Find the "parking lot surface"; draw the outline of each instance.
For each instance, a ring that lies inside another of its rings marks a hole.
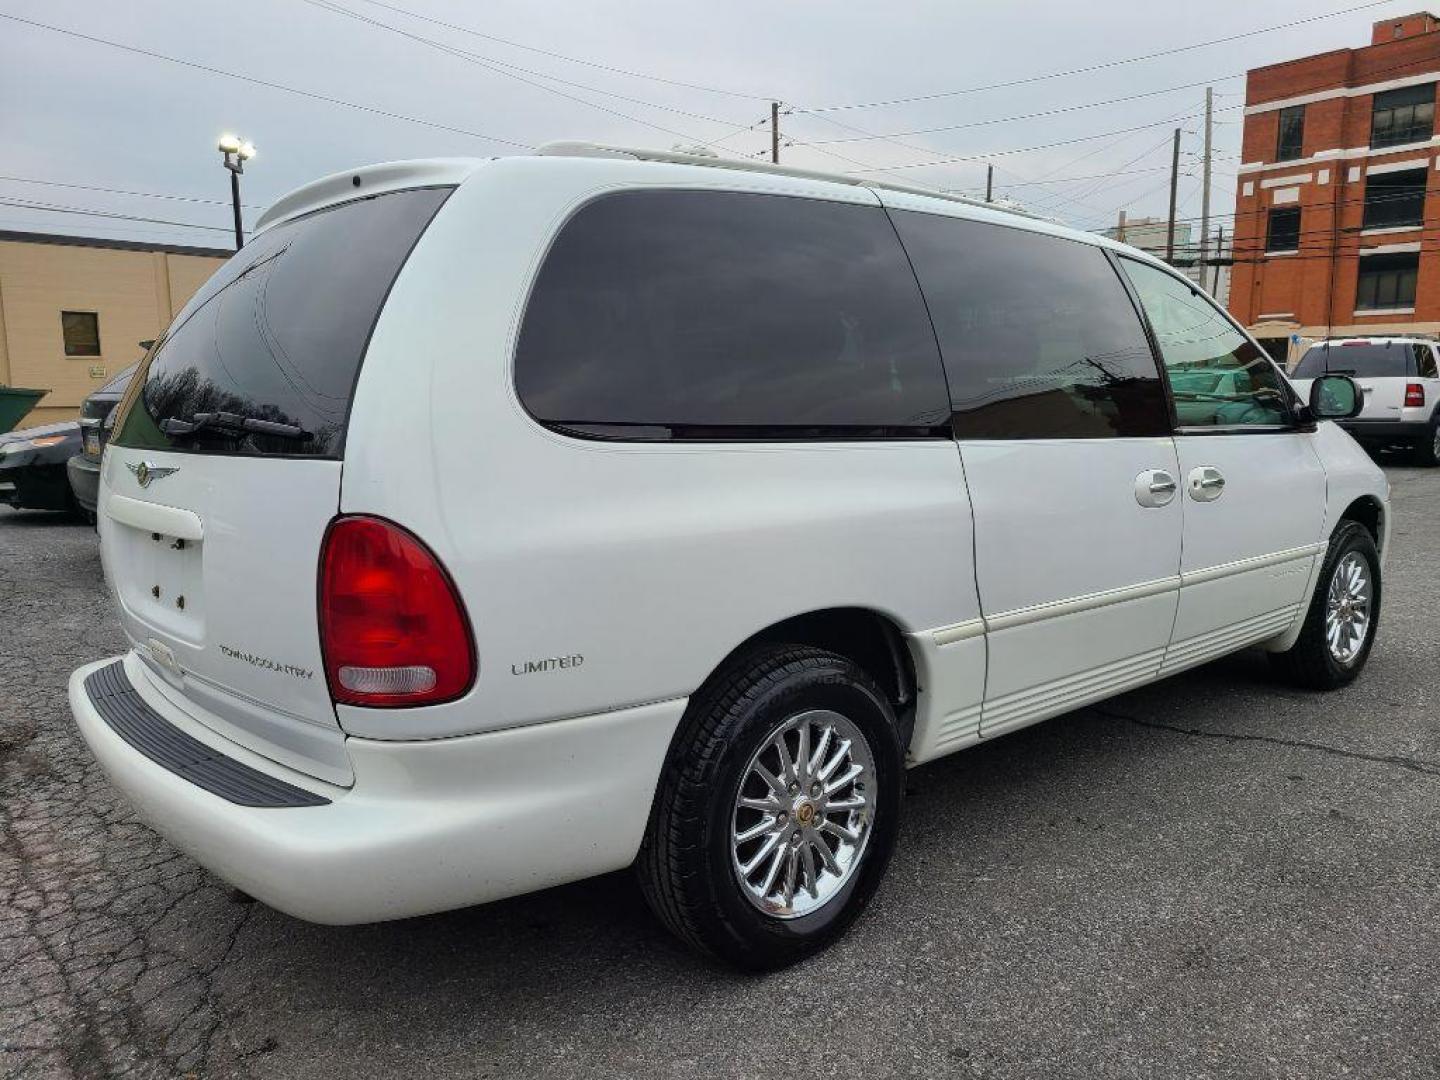
[[[458,913],[383,925],[331,929],[304,924],[241,898],[138,823],[90,757],[69,719],[64,681],[78,664],[121,651],[91,529],[43,515],[0,510],[0,1077],[600,1077],[604,1076],[1407,1077],[1440,1074],[1440,471],[1389,465],[1396,514],[1378,642],[1363,678],[1343,692],[1317,697],[1275,683],[1262,655],[1242,654],[911,772],[899,850],[875,904],[845,940],[819,958],[763,979],[736,975],[689,955],[662,932],[625,873]]]

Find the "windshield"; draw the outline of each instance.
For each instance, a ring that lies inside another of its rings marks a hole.
[[[234,256],[198,292],[150,355],[141,387],[117,427],[116,445],[220,454],[274,454],[339,458],[351,399],[363,353],[388,291],[411,249],[452,188],[424,188],[374,196],[313,213],[264,232]]]
[[[1412,376],[1416,373],[1421,355],[1429,346],[1419,342],[1392,341],[1388,342],[1362,342],[1314,345],[1308,350],[1295,370],[1293,377],[1299,379],[1311,379],[1323,374],[1342,374],[1360,377],[1401,377]]]

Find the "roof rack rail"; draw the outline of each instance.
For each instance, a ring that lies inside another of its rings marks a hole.
[[[1036,215],[1024,210],[942,191],[886,181],[871,180],[852,175],[791,167],[772,163],[631,147],[615,146],[578,141],[555,141],[540,146],[535,152],[538,156],[621,158],[763,173],[893,191],[944,200],[1041,221]]]

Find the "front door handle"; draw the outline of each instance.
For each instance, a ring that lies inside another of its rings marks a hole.
[[[1174,476],[1163,470],[1153,469],[1144,471],[1136,477],[1134,490],[1136,500],[1142,507],[1156,508],[1166,505],[1175,497],[1177,486]]]
[[[1208,502],[1217,500],[1223,493],[1225,486],[1225,479],[1218,468],[1211,466],[1199,466],[1189,472],[1189,494],[1197,502]]]

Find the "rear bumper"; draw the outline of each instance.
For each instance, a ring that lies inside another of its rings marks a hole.
[[[17,509],[30,509],[62,511],[69,508],[69,484],[63,464],[13,464],[0,463],[0,503],[7,503]]]
[[[99,462],[90,460],[82,454],[71,457],[67,462],[66,466],[70,487],[78,504],[85,510],[93,514],[97,510],[100,468]]]
[[[1340,426],[1358,440],[1372,442],[1392,442],[1411,441],[1430,438],[1431,422],[1427,420],[1400,421],[1346,420],[1340,422]]]
[[[633,860],[644,832],[660,770],[685,702],[678,700],[478,735],[409,743],[350,738],[346,744],[356,779],[348,790],[299,776],[177,716],[163,699],[147,696],[144,703],[210,749],[329,801],[322,805],[277,808],[239,805],[190,781],[133,747],[102,715],[86,688],[86,677],[114,662],[107,660],[78,669],[69,680],[70,704],[80,731],[108,775],[147,823],[218,876],[283,912],[318,923],[345,924],[401,918],[484,902],[623,868]]]

